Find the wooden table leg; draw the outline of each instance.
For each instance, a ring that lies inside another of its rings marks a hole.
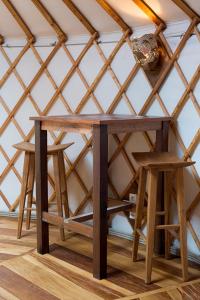
[[[41,130],[41,121],[35,121],[35,155],[36,177],[36,196],[37,218],[37,250],[39,254],[44,254],[49,252],[49,228],[48,223],[42,221],[42,215],[43,211],[48,212],[48,193],[47,170],[47,131]]]
[[[106,278],[107,274],[107,209],[108,187],[108,173],[107,175],[108,167],[108,140],[107,125],[101,125],[99,126],[94,126],[93,129],[93,208],[94,212],[93,223],[93,276],[98,279]]]
[[[169,127],[169,123],[168,121],[164,121],[163,123],[162,121],[162,126],[161,130],[156,131],[156,147],[155,151],[160,152],[164,152],[168,151],[168,143]],[[164,174],[160,174],[158,178],[157,202],[157,210],[159,211],[163,211],[164,209]],[[164,231],[160,230],[159,229],[156,233],[155,238],[155,253],[158,254],[164,254],[165,248],[165,238]],[[157,217],[157,221],[156,223],[160,224],[164,224],[164,216],[159,216],[161,217]]]

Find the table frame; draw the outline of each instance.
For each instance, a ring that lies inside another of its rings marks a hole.
[[[89,131],[93,133],[93,236],[93,276],[98,279],[106,278],[107,274],[107,211],[108,189],[108,133],[115,133],[152,130],[156,130],[156,144],[155,151],[168,151],[168,131],[171,118],[163,117],[158,118],[156,117],[151,119],[144,117],[143,122],[139,119],[134,122],[99,122],[79,123],[67,122],[67,116],[65,122],[53,117],[36,117],[30,119],[35,120],[35,134],[36,156],[36,191],[37,213],[37,251],[41,254],[49,253],[49,226],[48,221],[43,218],[43,214],[48,212],[48,193],[47,170],[47,130],[59,130],[67,132],[71,131],[80,133]],[[162,175],[161,174],[158,194],[160,209],[163,209],[163,201],[161,201],[164,192]],[[162,252],[164,243],[161,236],[157,246],[157,252]]]

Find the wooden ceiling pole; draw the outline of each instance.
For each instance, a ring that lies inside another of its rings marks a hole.
[[[186,15],[187,15],[192,19],[196,18],[200,23],[200,17],[187,3],[183,0],[172,0],[180,9],[184,11]]]
[[[31,0],[33,3],[37,8],[49,24],[53,29],[57,35],[59,41],[65,42],[67,40],[67,36],[66,35],[62,30],[58,24],[55,20],[42,3],[38,0]]]
[[[89,32],[92,35],[96,34],[96,35],[98,34],[99,35],[96,30],[89,21],[82,13],[74,3],[70,0],[63,0],[64,3],[82,24]]]
[[[22,18],[16,9],[10,1],[11,0],[1,0],[4,4],[15,19],[18,24],[21,28],[25,34],[27,38],[28,41],[32,43],[35,41],[35,37],[34,36],[27,25]]]
[[[111,18],[119,25],[123,32],[129,31],[130,35],[132,33],[132,29],[128,26],[118,13],[109,5],[107,1],[103,0],[96,0],[97,3],[106,11],[108,15],[110,15]]]
[[[140,0],[131,0],[150,18],[157,26],[163,25],[162,26],[163,30],[164,29],[166,28],[166,24],[165,23],[153,10],[147,3],[144,2],[146,1]]]

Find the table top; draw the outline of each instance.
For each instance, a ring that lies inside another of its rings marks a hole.
[[[30,120],[45,121],[54,123],[54,122],[58,123],[67,124],[75,124],[96,125],[111,125],[118,124],[116,125],[125,124],[123,123],[129,124],[144,122],[152,122],[159,121],[157,122],[165,121],[169,121],[173,119],[171,117],[155,116],[136,116],[132,115],[114,114],[82,114],[76,115],[71,114],[71,115],[49,116],[47,116],[31,117]]]

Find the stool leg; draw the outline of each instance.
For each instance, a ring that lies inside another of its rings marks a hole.
[[[157,191],[158,179],[158,172],[155,170],[151,169],[149,173],[150,174],[149,179],[148,196],[147,217],[147,230],[146,251],[146,270],[145,283],[150,285],[151,281],[152,265],[152,261],[154,245],[155,228],[156,208]]]
[[[28,192],[27,209],[27,214],[26,225],[26,229],[28,230],[30,229],[31,211],[32,207],[33,193],[34,184],[35,174],[35,156],[33,152],[31,155],[30,153],[30,169],[28,181],[28,188],[29,194]]]
[[[59,158],[57,153],[55,154],[53,154],[53,160],[54,172],[55,188],[57,204],[58,215],[61,217],[63,217],[62,202],[61,182],[61,176],[60,171]],[[60,234],[61,240],[65,241],[64,227],[60,228]]]
[[[20,239],[21,237],[22,227],[24,214],[24,210],[26,197],[27,190],[28,180],[30,169],[30,153],[26,152],[25,153],[24,163],[23,172],[22,185],[20,197],[19,206],[18,224],[17,234],[17,238]]]
[[[186,218],[186,214],[184,196],[184,191],[183,172],[183,168],[178,168],[176,174],[177,183],[176,181],[177,201],[178,213],[180,228],[180,246],[181,258],[182,268],[183,280],[186,281],[188,280],[188,267],[187,248],[187,235]]]
[[[165,225],[171,224],[170,223],[170,208],[171,200],[172,182],[172,172],[170,172],[166,171],[164,175],[164,201],[165,219]],[[168,259],[170,258],[170,245],[171,241],[170,234],[167,229],[166,231],[165,229],[165,258]]]
[[[138,192],[136,206],[135,224],[134,227],[134,235],[133,250],[132,257],[133,261],[136,261],[137,259],[138,250],[139,240],[140,236],[137,230],[141,228],[141,226],[143,215],[144,201],[146,184],[147,172],[144,168],[141,168],[139,171],[139,179]]]
[[[68,195],[67,186],[65,170],[64,160],[64,156],[62,151],[60,151],[58,155],[59,155],[59,160],[61,183],[62,201],[62,203],[64,207],[65,217],[68,218],[69,218],[69,210]]]

